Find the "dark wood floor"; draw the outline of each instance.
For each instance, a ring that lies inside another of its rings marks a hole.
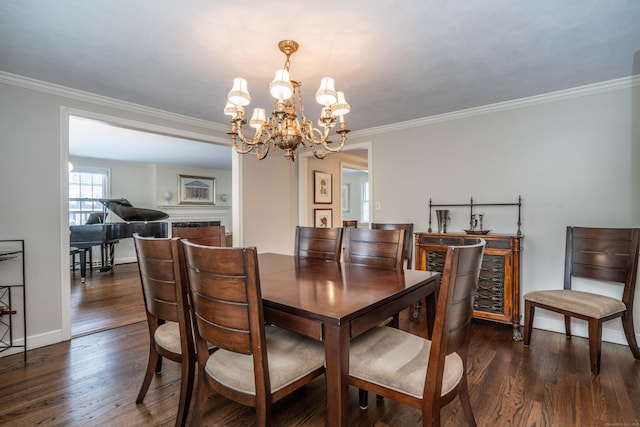
[[[136,405],[135,400],[145,369],[148,342],[146,324],[141,320],[142,303],[135,264],[117,267],[114,273],[94,273],[73,297],[74,301],[86,301],[74,311],[74,328],[80,336],[67,342],[29,351],[26,365],[21,354],[0,358],[0,425],[5,426],[171,426],[177,405],[180,372],[176,364],[166,361],[162,375],[155,378],[143,404]],[[531,349],[512,340],[510,327],[477,320],[472,326],[470,369],[471,401],[479,426],[640,426],[640,366],[626,346],[603,343],[602,373],[598,376],[590,375],[587,340],[580,338],[566,340],[563,335],[535,330]],[[325,426],[325,385],[322,377],[275,405],[272,424],[276,426]],[[350,389],[350,426],[415,426],[421,423],[420,412],[389,400],[378,406],[371,395],[369,410],[361,411],[357,404],[357,390]],[[254,424],[254,411],[220,397],[211,397],[203,426],[248,426]],[[465,425],[459,402],[455,401],[443,409],[444,426]],[[420,331],[425,329],[424,312],[413,322],[405,311],[401,318],[401,328]],[[88,330],[109,328],[109,324],[124,325],[90,334]],[[117,300],[121,298],[128,302],[121,308]],[[103,302],[98,302],[98,294],[104,294]]]

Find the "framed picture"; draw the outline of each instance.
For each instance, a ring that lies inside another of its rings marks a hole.
[[[317,228],[332,228],[332,209],[314,209],[314,226]]]
[[[350,184],[343,184],[342,187],[341,201],[342,205],[342,212],[349,212],[350,208]]]
[[[332,204],[332,175],[329,173],[318,171],[314,171],[314,203],[319,204]]]
[[[178,175],[178,200],[179,204],[215,204],[215,200],[216,196],[215,191],[215,178],[211,177],[194,176],[186,175]]]

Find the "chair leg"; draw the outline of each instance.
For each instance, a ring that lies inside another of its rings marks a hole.
[[[206,374],[203,367],[198,366],[198,377],[196,395],[196,401],[194,407],[193,413],[191,419],[190,426],[195,427],[199,427],[201,423],[201,419],[209,397],[210,392],[209,388],[210,388],[209,384],[206,378]]]
[[[639,349],[634,328],[633,314],[631,310],[627,310],[622,317],[622,323],[626,338],[627,338],[628,344],[633,355],[636,360],[640,360],[640,349]]]
[[[187,357],[181,364],[181,384],[178,410],[176,420],[176,427],[182,427],[186,425],[187,418],[193,390],[195,369],[195,362],[191,359]]]
[[[531,338],[533,321],[535,313],[535,306],[529,301],[525,299],[524,316],[524,335],[523,344],[529,347]]]
[[[136,400],[136,404],[142,403],[145,396],[147,392],[151,382],[153,378],[154,372],[156,372],[158,363],[160,359],[160,355],[156,351],[154,343],[150,341],[150,347],[149,351],[147,368],[143,382],[140,389]]]
[[[602,322],[598,319],[592,319],[588,321],[588,326],[590,357],[590,366],[592,374],[599,374],[600,369],[601,353],[602,329]]]
[[[565,328],[566,334],[566,336],[569,340],[572,336],[571,329],[571,317],[566,315],[564,317]]]
[[[464,415],[468,425],[471,427],[475,427],[477,426],[475,418],[472,409],[469,396],[467,376],[466,373],[464,373],[461,382],[461,387],[458,395],[460,399]]]

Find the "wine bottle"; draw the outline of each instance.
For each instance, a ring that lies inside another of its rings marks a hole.
[[[12,310],[7,306],[0,306],[0,317],[4,316],[5,314],[10,315],[16,314],[16,310]]]

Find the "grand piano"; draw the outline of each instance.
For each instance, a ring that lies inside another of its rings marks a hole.
[[[114,265],[114,257],[115,249],[120,240],[132,237],[135,232],[142,236],[163,238],[168,236],[168,223],[159,221],[168,218],[168,214],[157,210],[135,207],[125,198],[118,199],[98,199],[103,206],[103,215],[92,215],[92,221],[97,223],[70,226],[70,246],[79,249],[81,282],[85,283],[86,271],[86,249],[90,249],[95,246],[101,246],[101,266],[100,271],[109,271]],[[107,208],[121,218],[125,222],[103,222],[107,215]]]

